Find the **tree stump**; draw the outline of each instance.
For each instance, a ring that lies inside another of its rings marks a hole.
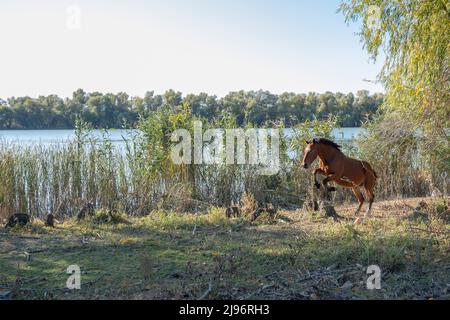
[[[45,226],[52,227],[54,228],[55,227],[55,223],[56,219],[54,215],[50,213],[50,214],[47,215],[45,222]]]
[[[331,198],[331,191],[322,186],[316,191],[317,193],[317,200],[320,214],[326,218],[331,217],[335,220],[341,218],[337,213],[333,205]]]
[[[92,216],[94,213],[94,206],[91,202],[87,202],[82,208],[77,215],[77,221],[80,221],[86,218],[86,216]]]
[[[231,206],[226,208],[224,212],[226,217],[229,218],[235,217],[239,217],[240,215],[240,211],[241,211],[239,207],[235,205],[233,205]]]
[[[302,207],[303,210],[308,211],[318,211],[319,209],[319,205],[317,199],[317,195],[316,197],[315,192],[313,188],[312,191],[307,193],[304,201]]]
[[[17,225],[24,226],[29,223],[30,219],[30,217],[28,214],[24,213],[15,213],[9,217],[7,224],[6,223],[5,228],[11,228]]]

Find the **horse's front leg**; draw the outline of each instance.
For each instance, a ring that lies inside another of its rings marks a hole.
[[[320,189],[320,183],[318,182],[317,175],[318,174],[326,175],[326,173],[320,168],[319,168],[314,171],[314,184],[317,189]]]
[[[333,173],[332,173],[325,178],[322,183],[325,189],[326,190],[330,192],[337,190],[334,187],[328,188],[327,184],[330,182],[338,180],[343,176],[341,174]]]

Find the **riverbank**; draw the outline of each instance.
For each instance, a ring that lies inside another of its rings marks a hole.
[[[0,295],[14,299],[196,299],[203,296],[211,299],[450,299],[450,252],[449,223],[436,214],[448,203],[448,199],[412,198],[408,199],[377,202],[371,217],[355,225],[353,214],[355,204],[338,206],[336,211],[345,218],[338,222],[320,217],[305,211],[280,211],[273,220],[257,220],[251,223],[241,217],[229,219],[224,216],[222,209],[210,209],[208,214],[199,216],[155,211],[148,216],[139,218],[125,217],[112,223],[93,219],[79,223],[69,219],[53,228],[48,228],[38,219],[25,229],[0,230]],[[366,285],[368,276],[366,272],[369,265],[378,265],[381,270],[381,290],[367,290]],[[70,275],[66,273],[67,267],[75,264],[81,268],[81,290],[67,290],[66,282]],[[428,206],[421,216],[414,210],[423,200]]]

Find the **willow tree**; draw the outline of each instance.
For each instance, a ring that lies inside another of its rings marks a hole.
[[[347,22],[362,22],[359,35],[365,47],[373,59],[384,59],[384,63],[378,79],[386,88],[386,98],[383,106],[385,119],[397,125],[384,130],[386,139],[396,134],[401,139],[403,129],[420,133],[418,140],[420,153],[428,157],[434,167],[439,167],[440,172],[448,172],[450,151],[449,146],[450,110],[450,71],[449,67],[450,31],[450,0],[344,0],[340,6]]]

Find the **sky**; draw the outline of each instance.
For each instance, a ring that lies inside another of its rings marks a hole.
[[[334,0],[117,0],[102,1],[98,0],[44,0],[38,1],[0,0],[0,98],[56,94],[66,98],[79,88],[89,91],[120,93],[143,96],[147,90],[162,93],[169,89],[179,90],[185,94],[204,92],[222,97],[230,91],[245,90],[268,90],[274,93],[291,92],[301,93],[330,91],[347,93],[365,89],[371,92],[383,92],[381,85],[368,82],[363,79],[374,80],[381,68],[382,61],[372,62],[356,34],[359,25],[347,25],[342,14],[336,12],[340,1]]]

